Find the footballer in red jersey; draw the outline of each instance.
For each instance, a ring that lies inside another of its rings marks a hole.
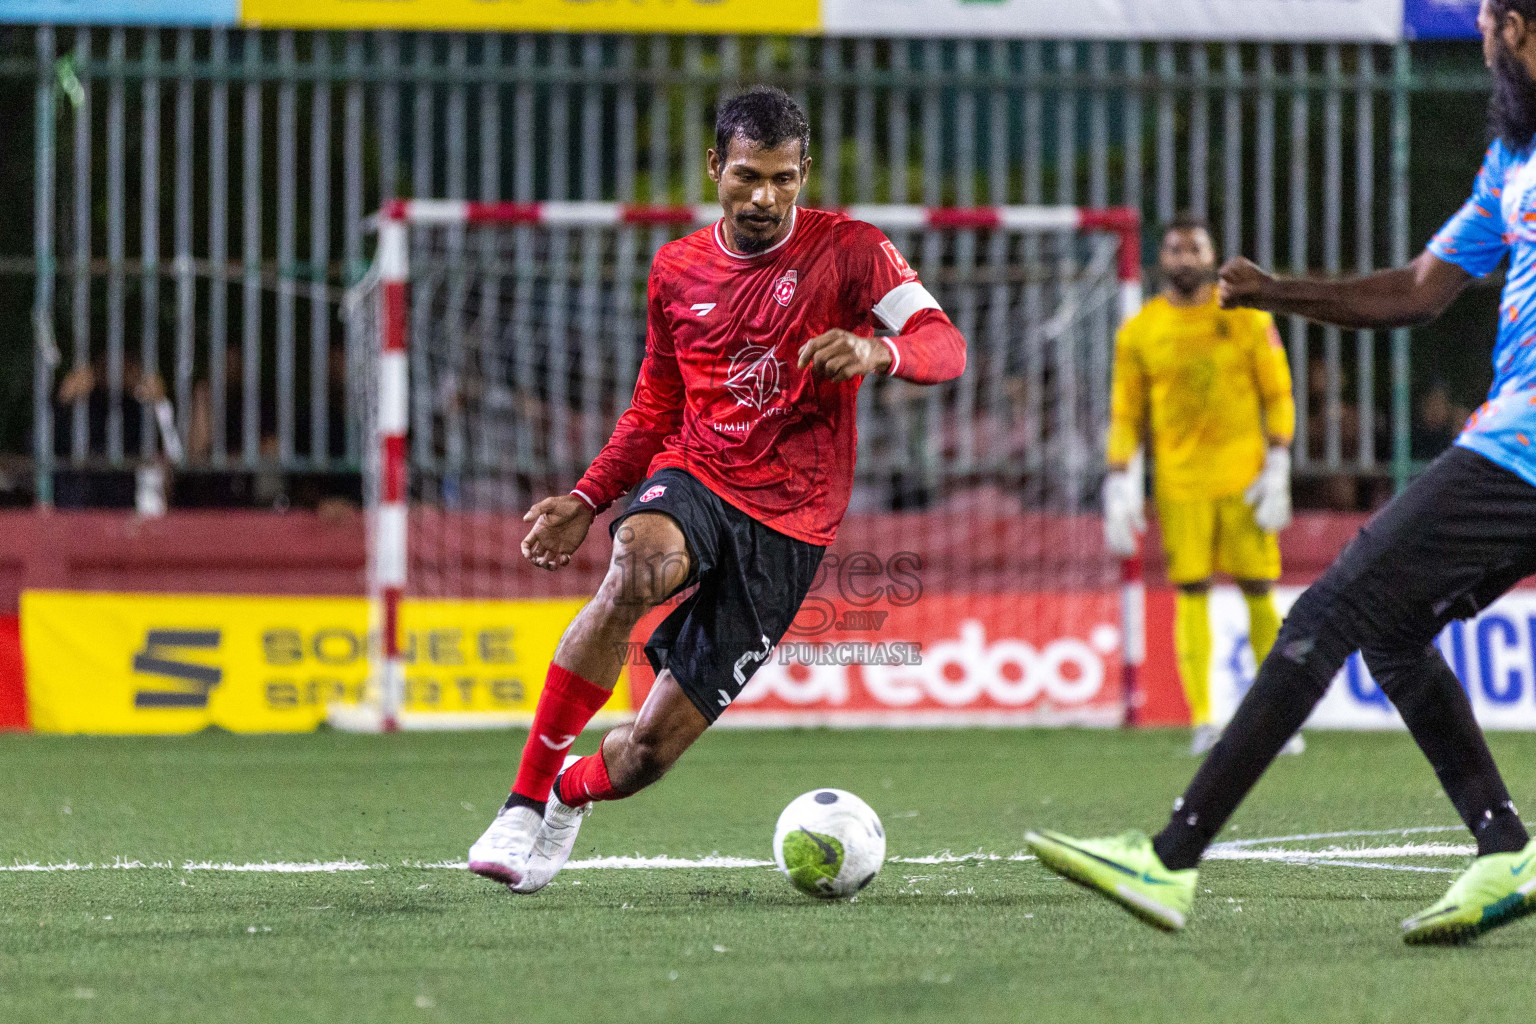
[[[795,205],[809,167],[809,123],[800,107],[781,90],[756,87],[721,105],[708,167],[725,214],[719,222],[660,248],[649,277],[646,351],[630,407],[572,494],[543,499],[530,510],[523,554],[550,571],[568,564],[598,512],[639,484],[635,498],[614,524],[612,558],[605,581],[559,641],[509,799],[469,854],[469,869],[526,893],[542,888],[564,864],[592,802],[627,797],[657,780],[731,703],[789,628],[847,509],[855,463],[857,394],[864,375],[885,373],[924,385],[955,379],[965,367],[965,341],[891,242],[873,225]],[[696,588],[656,629],[644,649],[658,677],[634,723],[609,731],[594,754],[579,758],[567,753],[617,682],[633,628],[648,611],[689,587]]]

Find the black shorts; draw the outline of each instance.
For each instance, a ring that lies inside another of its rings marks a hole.
[[[711,724],[728,707],[789,628],[816,576],[824,548],[780,534],[724,501],[686,471],[664,468],[642,484],[634,501],[609,529],[615,536],[627,517],[643,513],[662,513],[675,520],[684,535],[690,558],[690,574],[674,594],[697,584],[697,590],[680,603],[653,632],[644,649],[654,671],[669,670],[687,696]]]
[[[1337,620],[1367,653],[1386,650],[1417,651],[1430,642],[1451,619],[1470,618],[1536,569],[1536,489],[1517,474],[1466,448],[1454,445],[1366,524],[1288,617],[1305,616]]]

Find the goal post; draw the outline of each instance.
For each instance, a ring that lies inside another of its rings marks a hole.
[[[720,219],[719,206],[655,206],[598,202],[483,203],[452,200],[397,200],[378,211],[375,265],[349,295],[344,309],[355,374],[367,395],[365,465],[372,670],[362,706],[334,706],[330,718],[338,728],[368,730],[440,726],[454,718],[410,711],[401,608],[406,599],[509,599],[590,594],[602,571],[593,554],[561,580],[531,572],[517,558],[521,513],[535,497],[569,490],[626,405],[643,352],[646,268],[657,245]],[[908,205],[854,205],[843,212],[881,228],[901,248],[972,344],[970,367],[961,383],[925,390],[882,379],[860,398],[859,475],[854,504],[871,508],[944,510],[947,526],[964,528],[964,503],[1012,486],[1028,496],[1011,506],[1039,565],[1063,553],[1045,551],[1062,538],[1086,559],[1103,559],[1082,520],[1095,521],[1114,329],[1142,303],[1140,217],[1134,209],[1033,206],[949,208]],[[1138,672],[1144,658],[1144,595],[1138,556],[1117,568],[1122,683],[1116,720],[1134,722]],[[944,587],[996,587],[1023,555],[1000,549],[987,566],[951,570]],[[1021,534],[987,519],[1017,546]]]

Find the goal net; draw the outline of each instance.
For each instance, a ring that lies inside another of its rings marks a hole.
[[[886,378],[865,380],[859,402],[857,474],[850,511],[797,623],[722,723],[1118,723],[1126,707],[1123,667],[1139,660],[1138,641],[1122,623],[1121,566],[1103,552],[1097,507],[1115,328],[1139,303],[1138,220],[1128,211],[1041,207],[963,209],[876,206],[847,211],[884,229],[968,340],[968,367],[960,380],[931,388]],[[526,721],[560,628],[605,574],[608,547],[604,515],[569,568],[552,573],[533,568],[520,556],[524,511],[542,496],[567,493],[599,451],[629,401],[644,352],[647,272],[656,247],[714,220],[719,208],[641,208],[599,203],[488,204],[402,200],[380,214],[377,264],[345,305],[356,377],[366,389],[371,588],[380,635],[365,721],[464,723],[453,691],[453,677],[471,675],[479,624],[455,625],[454,616],[503,623],[518,687],[506,687],[499,721]],[[637,703],[652,677],[643,656],[629,662],[625,699]],[[447,665],[434,660],[433,640],[454,648]]]

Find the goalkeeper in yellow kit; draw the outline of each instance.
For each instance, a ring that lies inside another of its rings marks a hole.
[[[1295,411],[1286,356],[1270,314],[1253,309],[1220,310],[1215,290],[1216,254],[1208,227],[1198,218],[1183,215],[1166,226],[1160,250],[1161,292],[1119,331],[1116,347],[1104,497],[1106,545],[1116,554],[1132,555],[1145,525],[1138,454],[1149,432],[1155,495],[1170,580],[1176,587],[1175,646],[1179,671],[1194,726],[1192,754],[1205,754],[1220,736],[1210,717],[1209,680],[1212,642],[1208,607],[1210,579],[1217,571],[1233,577],[1246,598],[1254,656],[1262,663],[1281,627],[1270,588],[1281,572],[1277,533],[1291,521],[1289,445],[1294,431]],[[1288,750],[1300,752],[1299,732]]]

